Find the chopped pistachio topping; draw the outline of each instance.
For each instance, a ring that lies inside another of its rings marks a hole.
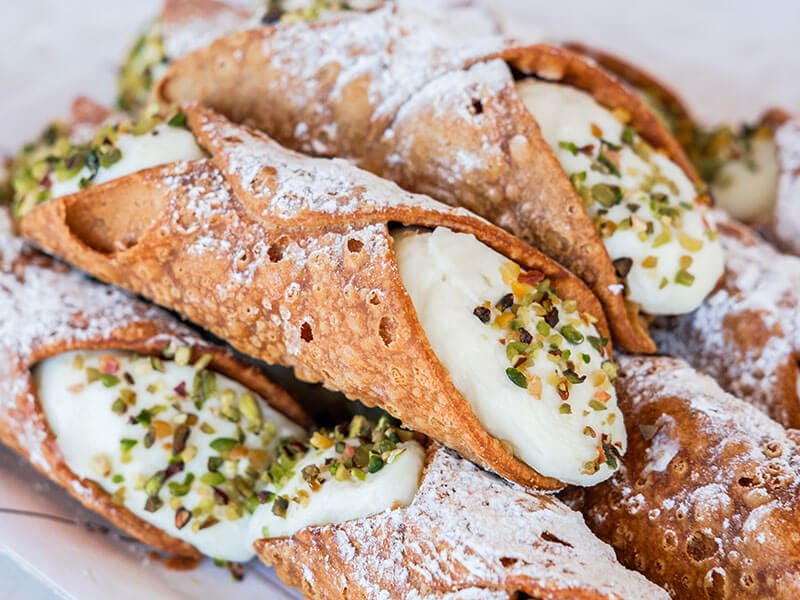
[[[150,133],[156,126],[165,121],[185,124],[185,116],[181,121],[182,113],[159,114],[156,106],[154,111],[144,114],[138,121],[104,125],[100,127],[89,141],[76,143],[72,140],[69,128],[65,123],[56,122],[48,126],[37,140],[22,147],[12,164],[11,178],[14,191],[13,209],[15,217],[20,218],[37,205],[51,198],[53,186],[79,177],[78,187],[83,189],[92,185],[100,170],[108,168],[122,159],[122,153],[117,143],[121,134],[129,134],[138,136]]]
[[[612,394],[616,371],[615,363],[606,359],[608,340],[598,335],[588,335],[582,332],[595,321],[590,315],[579,312],[577,302],[573,300],[561,300],[548,278],[540,271],[523,271],[516,263],[508,262],[500,268],[503,281],[513,290],[494,301],[488,299],[474,309],[473,313],[480,322],[503,331],[502,341],[509,364],[504,373],[511,383],[526,390],[535,400],[542,400],[542,384],[552,385],[560,400],[557,409],[560,415],[575,414],[573,392],[577,385],[594,388],[588,403],[588,410],[605,411]],[[535,364],[543,361],[552,367],[547,378],[531,371]],[[606,462],[604,453],[598,439],[597,449],[599,464]],[[589,348],[600,357],[601,362],[593,361]]]
[[[689,157],[703,180],[710,185],[724,187],[729,184],[722,175],[723,167],[730,163],[741,163],[751,171],[757,171],[759,167],[754,151],[754,141],[759,140],[770,140],[774,134],[773,128],[768,122],[755,126],[744,123],[738,129],[728,126],[723,126],[708,130],[696,128],[692,131],[689,142],[685,144]]]
[[[125,500],[125,477],[115,472],[120,464],[149,466],[136,468],[135,476],[126,470],[132,489],[141,491],[138,509],[152,513],[169,510],[176,528],[197,532],[225,522],[243,519],[265,504],[276,516],[285,517],[294,505],[307,506],[311,495],[331,480],[357,482],[366,480],[392,462],[405,450],[403,443],[412,440],[412,434],[385,415],[375,422],[359,416],[335,428],[317,430],[307,439],[279,438],[276,423],[270,420],[270,411],[254,393],[227,388],[218,393],[204,394],[204,415],[198,415],[192,381],[204,386],[208,380],[201,375],[210,367],[210,360],[200,357],[194,365],[189,364],[193,355],[188,347],[177,346],[164,353],[168,358],[151,361],[149,357],[118,358],[119,354],[87,354],[70,361],[70,368],[79,372],[75,376],[91,381],[85,385],[105,389],[104,375],[117,377],[116,387],[130,390],[123,396],[129,399],[136,397],[123,373],[133,373],[143,383],[139,386],[141,409],[117,415],[125,421],[126,436],[119,440],[119,455],[98,454],[92,458],[92,473],[121,505]],[[289,489],[288,483],[297,473],[308,486],[308,491]],[[152,396],[140,393],[144,381],[157,381]],[[225,434],[217,434],[207,421],[214,418],[226,420],[221,424],[215,423]],[[224,410],[236,407],[237,420],[230,420]],[[202,461],[195,460],[199,445],[204,453]],[[175,386],[175,376],[186,378]]]
[[[154,20],[148,28],[136,41],[127,56],[120,70],[117,82],[118,92],[117,103],[121,109],[131,113],[136,113],[146,106],[151,89],[158,77],[159,73],[170,62],[164,47],[160,20]]]

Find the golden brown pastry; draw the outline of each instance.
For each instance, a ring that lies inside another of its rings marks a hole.
[[[693,370],[684,361],[663,357],[626,357],[620,357],[621,375],[619,382],[621,403],[626,412],[631,448],[621,469],[613,479],[586,491],[582,510],[591,529],[614,547],[622,564],[636,569],[667,590],[673,598],[702,599],[796,598],[800,592],[797,564],[800,559],[800,537],[797,532],[798,493],[800,456],[796,431],[788,431],[749,404],[725,393],[712,379]]]
[[[726,253],[726,270],[721,284],[698,310],[691,314],[661,322],[653,331],[661,351],[684,358],[698,369],[714,377],[724,389],[761,409],[786,427],[800,427],[800,401],[798,397],[798,371],[797,358],[800,347],[800,259],[777,252],[748,228],[729,220],[719,224],[721,237]]]
[[[220,438],[226,424],[209,411],[216,410],[219,397],[212,385],[230,385],[235,403],[249,393],[249,406],[263,416],[261,426],[272,422],[276,432],[302,434],[309,421],[304,411],[281,389],[266,379],[258,370],[237,360],[227,349],[206,342],[169,315],[119,291],[103,286],[35,251],[10,233],[10,218],[4,209],[0,217],[0,311],[3,315],[0,346],[0,440],[86,506],[138,540],[166,553],[197,558],[203,553],[241,560],[229,539],[237,525],[227,510],[238,510],[243,501],[232,495],[227,507],[196,503],[196,493],[211,492],[210,486],[200,491],[200,474],[205,472],[202,424],[215,423]],[[266,454],[274,445],[262,444],[248,433],[247,448]],[[224,476],[215,484],[223,494],[229,483]]]
[[[446,203],[467,207],[539,247],[585,280],[602,302],[617,342],[630,351],[654,352],[642,314],[686,313],[700,303],[722,271],[722,257],[695,186],[699,181],[681,149],[655,115],[635,93],[594,64],[565,49],[544,45],[510,48],[500,39],[482,37],[469,43],[443,28],[434,28],[390,7],[335,23],[268,27],[232,34],[174,63],[156,88],[156,97],[169,101],[197,99],[235,119],[257,126],[291,148],[318,155],[344,157],[413,191],[424,192]],[[567,115],[584,124],[579,135],[566,135],[560,126],[552,130],[548,115],[532,113],[531,89],[544,81],[592,106]],[[597,111],[610,121],[609,127],[590,127]]]
[[[592,536],[580,516],[551,496],[530,493],[480,470],[437,445],[429,448],[419,490],[410,505],[354,521],[305,529],[290,537],[258,540],[255,545],[260,558],[275,569],[284,582],[301,590],[306,598],[328,598],[344,596],[355,599],[382,597],[435,599],[524,597],[579,600],[596,599],[668,598],[667,594],[640,575],[620,567],[609,548]]]
[[[52,169],[55,181],[49,189],[22,190],[17,203],[23,234],[103,280],[125,287],[184,314],[249,355],[291,367],[301,379],[320,382],[368,404],[381,406],[408,426],[446,444],[470,458],[519,483],[553,489],[568,482],[586,486],[611,475],[624,448],[622,417],[616,410],[604,319],[596,299],[577,278],[526,244],[462,209],[453,209],[407,192],[341,161],[306,158],[283,149],[272,140],[196,107],[187,109],[190,131],[161,123],[143,137],[105,131],[96,152],[113,164],[93,170],[87,165],[68,179],[58,180],[61,164],[72,165],[72,153],[60,162],[34,163],[30,170]],[[140,155],[133,144],[152,144],[165,164],[123,175],[128,160]],[[192,134],[213,158],[168,162],[164,140],[175,140],[174,148],[199,152]],[[30,210],[41,194],[58,196]],[[86,189],[69,188],[94,176]]]

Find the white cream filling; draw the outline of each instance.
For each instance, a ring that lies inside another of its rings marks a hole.
[[[592,485],[608,478],[614,472],[603,462],[595,474],[584,473],[584,464],[596,459],[599,437],[605,434],[625,448],[626,434],[613,387],[609,386],[610,397],[604,410],[595,410],[589,404],[598,390],[588,377],[583,383],[571,386],[569,400],[571,414],[559,412],[563,401],[550,381],[559,368],[543,351],[525,373],[539,378],[542,383],[540,399],[511,382],[505,371],[510,365],[502,339],[507,331],[482,322],[472,312],[487,299],[493,304],[510,291],[501,274],[501,267],[510,261],[471,236],[437,227],[431,234],[403,230],[393,238],[401,277],[432,348],[448,371],[456,387],[469,403],[477,418],[491,435],[510,444],[516,456],[542,474],[576,485]],[[589,363],[579,362],[582,373],[591,374],[601,370],[602,356],[588,343],[588,336],[599,336],[594,326],[582,324],[574,326],[583,336],[583,342],[574,345],[564,342],[576,359],[582,354],[589,357]],[[569,320],[562,309],[556,330],[563,327]],[[586,435],[586,427],[591,427],[596,436]]]
[[[191,366],[179,366],[173,361],[163,361],[165,373],[152,369],[148,357],[131,362],[129,353],[116,352],[69,352],[44,361],[34,371],[41,405],[67,464],[79,477],[93,480],[111,494],[125,487],[124,506],[137,516],[174,537],[192,544],[206,555],[243,562],[253,556],[251,541],[247,536],[248,518],[233,520],[222,518],[216,525],[195,532],[190,524],[178,530],[175,523],[175,511],[166,503],[155,512],[145,511],[147,493],[136,485],[166,466],[168,455],[162,444],[172,441],[172,435],[159,439],[148,450],[142,440],[146,428],[139,424],[130,424],[129,417],[159,404],[167,409],[152,418],[175,426],[174,420],[181,413],[172,406],[178,396],[172,391],[183,382],[190,392],[195,373]],[[179,401],[181,408],[198,416],[200,422],[213,426],[214,434],[205,433],[197,426],[192,427],[186,444],[196,448],[196,455],[187,462],[184,471],[173,476],[167,482],[183,482],[188,473],[194,473],[196,485],[207,470],[208,459],[218,453],[209,446],[215,438],[237,438],[237,425],[219,415],[219,399],[211,398],[198,411],[189,398]],[[119,375],[127,371],[134,377],[134,384],[106,387],[100,380],[87,385],[85,367],[98,367],[101,356],[113,356],[120,364]],[[272,451],[280,438],[305,435],[304,430],[260,400],[263,418],[276,426],[276,434],[267,449]],[[111,408],[123,386],[136,392],[136,404],[127,416],[115,414]],[[203,500],[201,493],[212,491],[207,486],[193,485],[189,493],[181,498],[181,504],[190,509]],[[217,391],[229,389],[240,395],[247,391],[241,384],[217,373]],[[129,451],[130,462],[122,462],[121,439],[138,440],[137,444]],[[257,436],[247,432],[246,446],[260,448],[263,441]],[[107,459],[110,466],[109,477],[102,477],[97,468]],[[168,484],[164,484],[160,494],[165,500],[170,497]],[[84,368],[76,368],[75,358],[78,354],[83,357]],[[240,473],[246,470],[248,460],[244,459],[238,465]],[[122,475],[124,482],[112,482],[113,475]],[[158,386],[157,393],[148,392],[148,386]]]
[[[94,185],[113,180],[147,168],[176,161],[198,159],[205,156],[191,132],[182,127],[175,127],[162,123],[149,132],[141,135],[136,135],[129,133],[119,135],[115,145],[121,152],[121,159],[108,167],[101,167],[92,181]],[[61,182],[54,176],[51,191],[51,197],[55,198],[80,191],[80,180],[90,175],[89,167],[85,167],[74,176]]]
[[[601,217],[616,224],[633,216],[635,224],[629,229],[616,228],[613,234],[602,239],[612,260],[630,257],[632,264],[626,279],[627,297],[649,314],[684,314],[698,307],[722,275],[724,262],[721,244],[708,230],[714,226],[709,213],[703,206],[695,204],[696,191],[692,183],[681,169],[664,155],[653,151],[648,161],[643,160],[629,144],[623,143],[623,125],[612,112],[598,104],[589,94],[565,85],[526,79],[517,84],[518,93],[539,124],[545,138],[568,175],[586,173],[582,185],[589,188],[596,184],[620,186],[625,198],[601,216],[602,206],[595,202],[585,204],[591,219]],[[620,176],[591,169],[599,149],[598,128],[603,139],[621,147],[618,154]],[[665,224],[650,206],[650,193],[665,194],[670,206],[681,211],[681,225]],[[677,274],[683,269],[693,276],[691,283]],[[574,150],[592,145],[590,155]],[[648,222],[652,222],[652,232],[642,231]],[[573,148],[562,146],[574,143]],[[630,205],[638,205],[634,212]],[[696,241],[702,244],[698,251]]]
[[[305,527],[362,517],[411,502],[418,487],[425,451],[414,441],[399,445],[407,450],[376,473],[367,475],[365,480],[328,481],[303,504],[292,502],[284,519],[271,513],[271,502],[257,507],[252,515],[246,511],[231,515],[229,507],[212,504],[217,523],[201,530],[197,527],[205,516],[178,529],[176,522],[176,506],[190,509],[214,499],[213,488],[200,480],[208,471],[209,458],[220,456],[210,443],[221,438],[238,438],[238,425],[221,415],[220,395],[231,389],[237,398],[248,392],[241,384],[216,373],[216,391],[198,411],[191,397],[195,368],[162,360],[164,373],[153,368],[149,358],[118,351],[67,352],[35,366],[34,375],[42,408],[68,467],[79,477],[95,481],[136,516],[176,538],[189,542],[206,555],[233,561],[246,561],[254,555],[252,544],[266,528],[270,535],[289,535]],[[164,504],[153,513],[145,509],[148,496],[142,486],[150,476],[166,467],[171,451],[172,434],[165,436],[146,449],[142,438],[149,428],[129,420],[145,408],[153,413],[152,419],[176,427],[183,414],[197,414],[198,420],[190,429],[184,470],[169,478],[158,493]],[[281,438],[306,439],[304,430],[258,398],[262,419],[274,425],[259,434],[249,430],[240,419],[246,449],[265,450],[271,459]],[[297,494],[299,490],[309,488],[301,476],[302,467],[313,462],[321,463],[334,449],[321,452],[312,448],[294,467],[292,478],[278,490],[262,481],[255,489]],[[107,387],[100,379],[87,384],[86,368],[99,368],[110,357],[117,361],[120,383]],[[136,404],[122,416],[111,409],[123,388],[136,392]],[[229,478],[246,473],[251,460],[247,456],[236,462],[225,462],[218,470]],[[190,472],[195,478],[186,494],[174,500],[169,483],[183,483]],[[137,440],[123,459],[120,440]],[[175,389],[184,384],[188,397],[178,396]],[[126,372],[133,376],[133,385],[123,380]]]
[[[329,477],[316,492],[302,476],[302,469],[309,465],[323,465],[326,459],[338,456],[334,447],[324,450],[312,450],[295,465],[293,476],[279,488],[269,484],[267,489],[290,498],[305,496],[302,502],[290,502],[285,518],[273,513],[270,505],[260,506],[252,517],[247,537],[252,540],[267,537],[289,536],[308,526],[342,522],[375,514],[384,510],[409,505],[412,501],[418,488],[424,463],[425,453],[420,444],[413,441],[398,444],[398,449],[403,449],[391,463],[385,465],[379,472],[368,474],[365,482],[352,478],[342,481]],[[348,442],[357,445],[358,440]]]
[[[744,222],[765,222],[771,218],[775,206],[780,168],[775,143],[771,138],[756,138],[751,141],[751,150],[746,160],[731,160],[721,168],[711,188],[712,194],[718,206],[724,209],[735,218]]]

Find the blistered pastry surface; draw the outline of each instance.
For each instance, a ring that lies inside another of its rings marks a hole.
[[[800,344],[800,258],[781,254],[755,236],[753,232],[720,214],[719,228],[726,257],[726,269],[720,284],[697,310],[685,316],[665,322],[663,327],[653,331],[660,351],[683,357],[695,367],[714,377],[722,387],[731,393],[754,404],[787,427],[800,427],[800,406],[796,384],[798,375],[797,356]]]
[[[593,537],[580,515],[548,495],[531,493],[482,471],[450,452],[434,446],[429,452],[428,464],[419,490],[411,505],[343,524],[310,528],[294,536],[256,542],[262,560],[275,566],[283,581],[300,588],[308,598],[329,598],[346,591],[351,598],[401,597],[407,598],[506,597],[518,590],[536,597],[585,599],[606,598],[667,598],[664,592],[640,576],[619,566],[611,549]]]
[[[676,598],[795,598],[800,592],[800,577],[795,569],[800,555],[800,538],[794,525],[800,489],[800,460],[796,432],[786,430],[756,408],[724,392],[709,376],[701,375],[681,360],[662,357],[622,357],[618,388],[628,430],[630,449],[619,472],[609,481],[586,491],[584,513],[593,532],[616,548],[620,560],[666,588]]]

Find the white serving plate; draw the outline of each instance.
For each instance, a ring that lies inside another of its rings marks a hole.
[[[776,104],[800,113],[800,85],[794,75],[800,71],[800,53],[796,52],[796,37],[800,22],[800,4],[791,0],[755,4],[747,0],[695,2],[691,0],[673,0],[668,3],[633,3],[627,0],[557,2],[553,0],[483,0],[501,23],[523,37],[533,32],[583,41],[632,58],[678,88],[699,116],[708,122],[756,117],[763,109]],[[228,573],[207,561],[194,571],[174,572],[150,558],[148,549],[121,536],[8,451],[0,448],[0,552],[9,555],[24,569],[47,584],[55,594],[68,598],[160,599],[219,598],[300,598],[277,582],[273,572],[253,561],[243,582],[233,583]],[[111,102],[116,65],[138,29],[159,9],[160,0],[129,2],[102,0],[27,0],[0,4],[0,154],[8,153],[36,133],[47,120],[66,111],[73,96],[83,93],[103,102]],[[0,562],[0,596],[11,599],[41,597],[41,586]],[[19,588],[2,587],[7,581],[20,581]]]

